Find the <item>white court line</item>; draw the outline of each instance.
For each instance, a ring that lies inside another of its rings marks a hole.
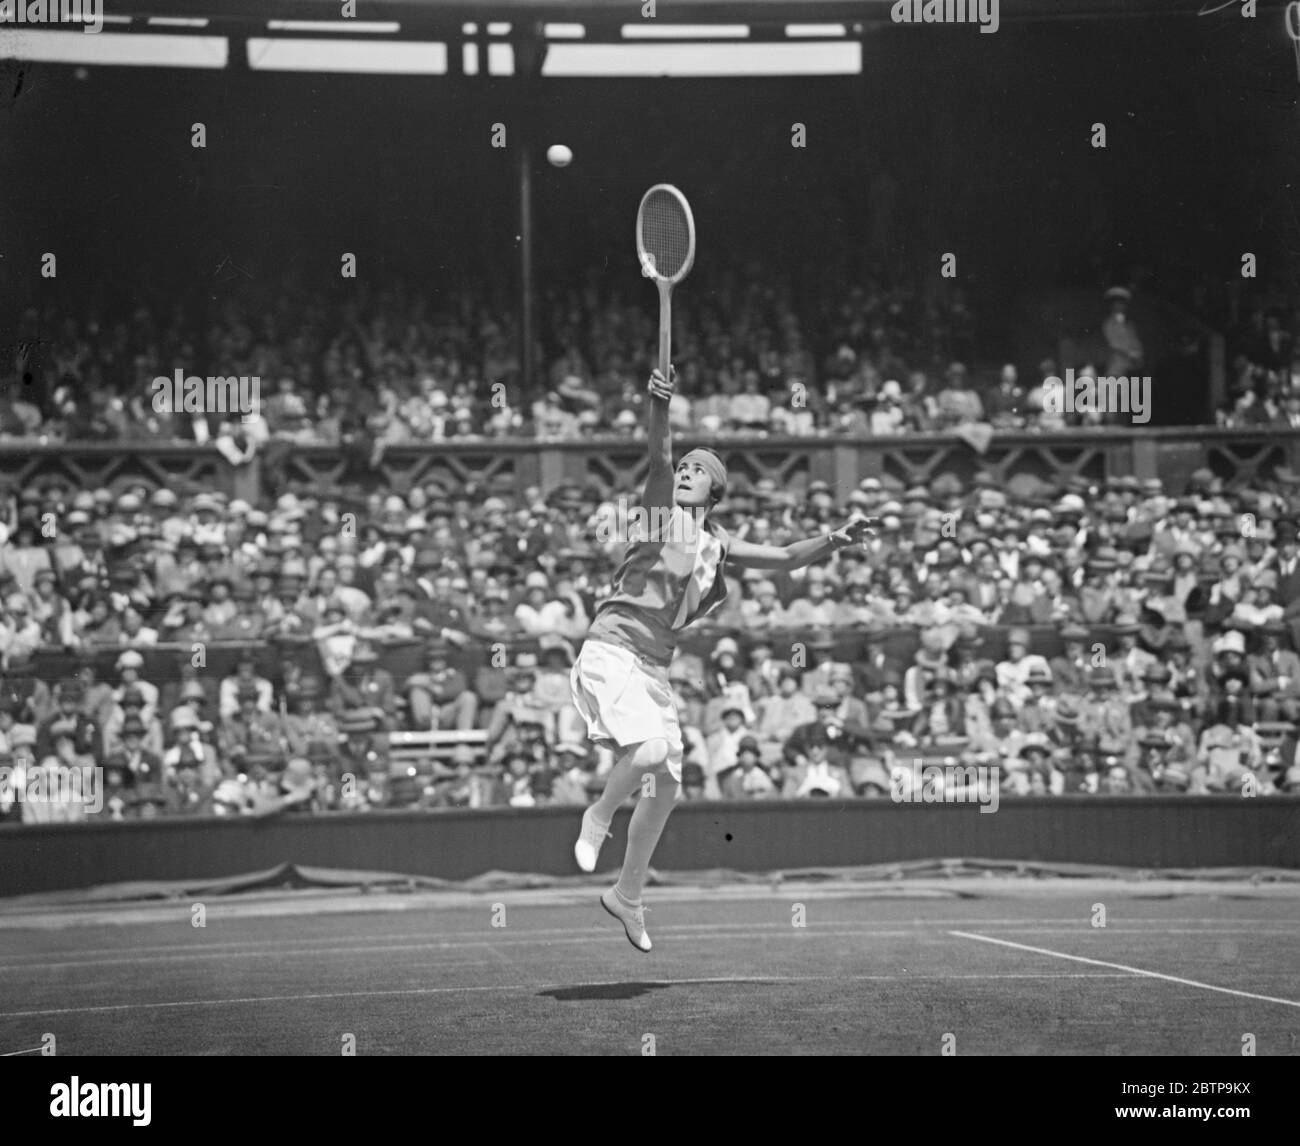
[[[1262,922],[1276,934],[1290,934],[1300,928],[1300,920],[1238,918],[1203,920],[1192,918],[1149,919],[1144,917],[1124,917],[1122,928],[1116,928],[1112,914],[1110,932],[1131,930],[1148,934],[1229,934],[1243,930],[1264,934],[1259,927]],[[192,943],[104,948],[77,948],[72,952],[80,956],[103,955],[189,953],[200,943],[205,951],[234,948],[271,952],[284,945],[335,944],[341,937],[337,934],[314,936],[277,935],[220,941],[196,936]],[[921,929],[957,926],[1001,927],[1011,931],[1051,930],[1050,925],[1064,924],[1063,932],[1091,926],[1087,912],[1076,917],[1039,919],[947,919],[839,920],[827,922],[850,924],[872,934],[877,927]],[[657,931],[668,933],[678,931],[753,931],[766,927],[778,932],[789,926],[789,920],[769,921],[658,924]],[[424,930],[369,936],[373,942],[427,938],[435,932]],[[571,936],[577,928],[528,929],[532,936]],[[1201,926],[1182,932],[1169,929],[1155,930],[1145,924],[1197,923]],[[209,922],[232,923],[236,920],[209,910]],[[5,946],[6,935],[0,927],[0,950]],[[514,905],[516,911],[533,910],[529,905]],[[183,917],[184,926],[189,927],[189,914]],[[276,917],[285,920],[296,917]]]
[[[233,955],[262,953],[314,954],[307,944],[338,944],[340,934],[320,936],[273,936],[232,940],[216,940],[197,936],[192,943],[104,948],[74,948],[70,953],[83,957],[100,956],[191,954],[201,945],[203,952],[231,951]],[[1077,930],[1094,930],[1086,915],[1075,918],[1036,920],[984,920],[972,919],[928,920],[842,920],[835,923],[850,923],[862,933],[889,936],[915,934],[919,929],[954,926],[999,926],[1011,932],[1070,933]],[[1300,928],[1300,919],[1291,927],[1286,921],[1245,919],[1204,921],[1201,927],[1182,929],[1144,927],[1146,923],[1198,923],[1196,919],[1149,920],[1141,918],[1124,918],[1122,927],[1108,926],[1109,933],[1231,935],[1245,930],[1253,934],[1289,935]],[[771,921],[658,924],[656,933],[745,931],[752,934],[766,928],[777,934],[789,929],[789,920]],[[374,944],[397,940],[429,939],[430,931],[381,934],[369,937]],[[526,935],[536,938],[573,936],[577,927],[563,928],[527,929]],[[8,967],[45,966],[49,953],[31,956],[32,964],[14,963]],[[907,932],[879,930],[883,928],[910,927]],[[301,950],[283,951],[283,946],[295,943]],[[815,923],[806,930],[819,931]],[[1069,924],[1056,929],[1050,924]],[[0,949],[5,945],[0,933]]]
[[[1246,998],[1300,1008],[1300,1001],[1278,998],[1205,983],[1121,964],[1064,953],[992,937],[957,931],[949,931],[951,935],[1093,965],[1118,969],[1134,974]]]
[[[237,949],[215,945],[198,948],[169,948],[170,954],[148,954],[147,961],[155,965],[255,958],[312,956],[317,958],[340,955],[383,956],[389,953],[451,951],[488,947],[497,959],[509,959],[502,948],[537,945],[546,946],[585,944],[593,937],[594,927],[579,931],[564,929],[502,931],[491,938],[471,938],[467,936],[402,944],[378,943],[324,947],[285,948],[275,944]],[[926,937],[910,929],[792,927],[789,923],[753,924],[747,932],[706,925],[669,925],[656,928],[656,936],[719,942],[729,939],[763,940],[792,938],[805,941],[817,938],[846,937],[870,939]],[[94,967],[131,966],[146,962],[145,949],[116,957],[57,960],[32,955],[30,962],[0,963],[0,972],[10,973]],[[1226,930],[1123,928],[1108,926],[1107,934],[1150,936],[1185,934],[1224,937],[1242,933],[1254,936],[1270,934],[1291,935],[1290,931],[1268,931],[1254,927]],[[1078,934],[1094,930],[1086,920],[1071,928],[1017,928],[1009,930],[1027,934]],[[439,961],[439,967],[456,965]]]
[[[577,989],[624,986],[630,983],[652,987],[739,984],[759,984],[776,985],[818,982],[892,982],[911,981],[1063,979],[1124,979],[1129,975],[1098,973],[1007,973],[1002,974],[914,975],[845,975],[724,977],[659,980],[626,979],[563,985],[536,983],[377,990],[157,1002],[145,1002],[9,1012],[0,1012],[0,1020],[65,1015],[143,1010],[363,998],[493,992],[507,993],[525,991],[537,994],[545,990],[569,991]]]
[[[230,951],[214,951],[204,950],[159,957],[150,956],[147,961],[152,965],[221,959],[263,958],[268,954],[284,957],[307,955],[318,958],[334,955],[383,955],[391,952],[453,950],[538,945],[545,946],[589,944],[596,935],[613,935],[612,929],[592,927],[576,935],[573,928],[539,939],[537,932],[525,931],[510,935],[501,934],[490,939],[461,938],[417,943],[345,946],[327,948]],[[915,938],[914,931],[842,930],[799,928],[786,925],[772,925],[772,930],[716,933],[695,932],[688,936],[677,937],[705,940],[792,938],[804,940],[810,937]],[[147,960],[132,956],[117,958],[0,964],[0,972],[42,971],[80,967],[102,967],[139,965]],[[656,935],[675,936],[673,927],[656,928]]]

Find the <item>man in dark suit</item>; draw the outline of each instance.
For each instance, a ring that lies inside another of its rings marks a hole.
[[[1278,522],[1276,527],[1277,547],[1277,580],[1276,599],[1284,607],[1284,619],[1290,632],[1293,647],[1300,648],[1300,544],[1298,538],[1300,531],[1295,521],[1287,519]]]

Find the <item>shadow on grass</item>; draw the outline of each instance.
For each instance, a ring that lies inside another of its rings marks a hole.
[[[552,988],[538,992],[539,996],[551,997],[559,1001],[612,1000],[623,1000],[642,996],[653,990],[666,989],[674,984],[647,982],[627,982],[611,984],[598,984],[561,988]]]

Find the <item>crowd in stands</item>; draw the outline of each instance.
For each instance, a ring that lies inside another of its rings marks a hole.
[[[1268,426],[1300,428],[1300,330],[1300,313],[1278,299],[1273,306],[1260,301],[1249,307],[1243,319],[1227,332],[1227,350],[1229,362],[1228,397],[1216,414],[1217,424],[1230,428],[1248,428]]]
[[[615,502],[598,491],[565,484],[546,493],[499,478],[486,488],[445,489],[436,482],[365,496],[327,488],[284,493],[265,504],[135,485],[89,491],[57,478],[0,496],[0,818],[18,822],[84,811],[22,800],[23,784],[42,771],[102,766],[107,797],[100,815],[121,819],[186,813],[586,803],[612,761],[589,741],[569,698],[568,668],[622,554]],[[736,476],[717,519],[738,537],[778,543],[828,530],[854,511],[880,518],[877,537],[804,572],[730,576],[728,598],[707,620],[704,649],[681,653],[671,670],[686,746],[685,797],[891,797],[899,761],[920,757],[996,766],[1004,794],[1270,793],[1300,789],[1295,722],[1300,719],[1300,476],[1282,467],[1251,487],[1229,489],[1207,469],[1176,490],[1130,477],[1094,480],[939,476],[913,488],[870,477],[848,492],[815,481],[798,491]],[[410,769],[394,765],[395,732],[465,733],[446,760]],[[217,673],[197,651],[239,641],[248,653]],[[389,672],[389,652],[418,642],[420,663],[413,671]],[[887,638],[912,632],[920,642],[902,658]]]
[[[517,317],[509,303],[469,284],[440,295],[398,288],[377,292],[359,284],[348,296],[325,297],[284,282],[270,297],[250,290],[203,305],[140,306],[127,316],[30,310],[20,320],[15,361],[0,364],[0,439],[214,442],[236,463],[269,444],[346,446],[363,453],[412,442],[526,436],[560,441],[591,434],[639,435],[644,386],[658,339],[652,291],[622,297],[592,279],[588,286],[544,294],[539,306],[541,380],[526,392],[521,385]],[[1061,372],[1056,361],[982,366],[973,314],[960,287],[941,294],[866,276],[858,283],[829,278],[817,290],[797,293],[760,265],[697,271],[689,305],[675,309],[674,356],[680,378],[671,413],[675,431],[704,434],[895,435],[973,425],[1048,431],[1104,423],[1116,414],[1044,411],[1043,380]],[[153,382],[183,376],[259,378],[260,407],[246,418],[157,408]],[[1143,365],[1142,339],[1127,315],[1130,292],[1115,287],[1098,301],[1096,361],[1070,363],[1082,374],[1130,374]],[[1274,365],[1290,366],[1288,347],[1267,350]],[[1243,333],[1247,364],[1262,344]]]

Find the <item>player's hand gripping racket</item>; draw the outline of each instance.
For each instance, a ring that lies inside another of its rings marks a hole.
[[[695,230],[692,212],[684,194],[669,184],[656,184],[644,194],[638,210],[636,228],[637,255],[644,275],[656,282],[660,299],[659,348],[659,369],[665,379],[670,379],[671,343],[671,295],[674,286],[688,274],[693,264],[695,252]]]

